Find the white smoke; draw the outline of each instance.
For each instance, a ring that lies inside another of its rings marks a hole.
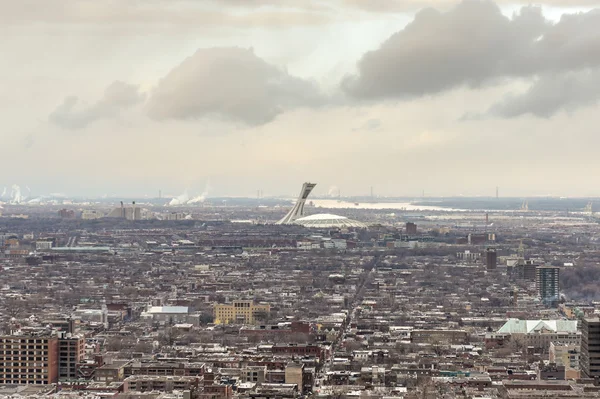
[[[4,187],[1,196],[0,194],[0,198],[5,198],[7,193],[7,189],[8,188]]]
[[[331,197],[339,197],[340,195],[340,189],[336,186],[330,186],[328,192],[328,196]]]
[[[171,206],[183,205],[186,204],[189,200],[189,196],[186,188],[186,190],[182,194],[177,197],[173,198],[169,203],[168,205]]]
[[[211,188],[209,180],[205,186],[204,191],[199,195],[190,198],[187,188],[180,196],[174,198],[169,202],[168,206],[188,205],[202,203],[205,201],[208,195]]]
[[[20,186],[13,184],[11,190],[11,198],[10,202],[13,204],[17,204],[21,203],[23,199]]]
[[[210,181],[207,181],[204,190],[200,195],[195,197],[188,202],[188,204],[203,203],[206,199],[208,196],[209,192],[211,188],[210,185]]]

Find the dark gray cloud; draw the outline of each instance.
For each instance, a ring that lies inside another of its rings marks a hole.
[[[437,93],[460,86],[476,87],[506,78],[523,77],[533,77],[541,73],[557,73],[600,65],[600,12],[594,11],[587,13],[566,15],[555,25],[545,19],[539,8],[525,7],[512,18],[505,17],[496,4],[490,1],[466,0],[446,13],[431,9],[425,9],[416,14],[414,21],[385,41],[379,48],[364,55],[358,63],[358,74],[346,78],[342,83],[343,89],[351,96],[364,99],[391,98],[408,98]]]
[[[116,81],[107,87],[102,98],[94,104],[88,105],[82,104],[78,97],[72,96],[66,97],[61,105],[58,106],[49,116],[49,121],[61,127],[69,129],[78,129],[83,128],[95,121],[102,119],[115,117],[123,110],[134,106],[144,101],[145,96],[139,92],[138,86],[133,85],[118,81]]]
[[[529,114],[544,118],[548,118],[560,111],[571,111],[579,107],[597,104],[600,97],[600,71],[584,70],[586,71],[572,72],[557,75],[553,74],[545,75],[537,80],[525,93],[518,95],[509,95],[504,100],[490,108],[488,115],[511,118]]]
[[[321,105],[323,101],[316,84],[290,75],[286,71],[269,64],[255,55],[252,49],[232,48],[219,48],[201,49],[172,70],[160,81],[150,98],[148,106],[148,115],[154,119],[196,119],[206,117],[213,117],[253,125],[265,124],[285,110],[297,107]]]

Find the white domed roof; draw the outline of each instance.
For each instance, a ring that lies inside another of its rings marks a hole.
[[[295,220],[294,223],[302,225],[306,227],[319,228],[343,228],[348,227],[367,228],[366,224],[343,216],[331,214],[315,214],[300,218]]]

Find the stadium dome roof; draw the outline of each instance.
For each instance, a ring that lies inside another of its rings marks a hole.
[[[363,223],[343,216],[331,214],[315,214],[304,217],[295,220],[294,223],[299,224],[305,227],[314,228],[346,228],[350,227],[365,228],[368,226]]]

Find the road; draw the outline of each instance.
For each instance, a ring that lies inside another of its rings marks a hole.
[[[327,358],[317,375],[315,381],[318,388],[326,381],[326,373],[331,370],[333,364],[334,352],[343,341],[353,321],[355,320],[357,311],[363,300],[365,291],[367,287],[371,282],[379,260],[379,256],[376,255],[369,270],[364,274],[359,287],[357,289],[349,304],[349,311],[343,327],[332,344],[332,355],[328,360]]]

